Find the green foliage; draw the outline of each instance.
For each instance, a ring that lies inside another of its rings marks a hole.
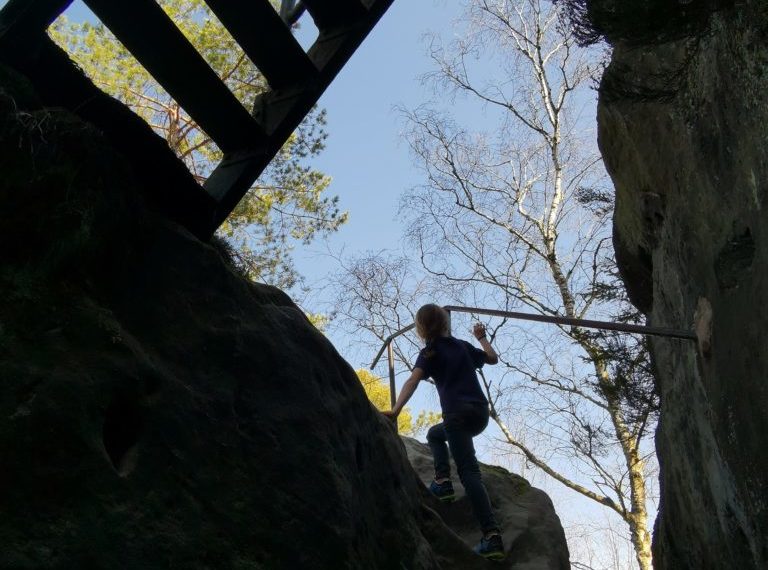
[[[327,315],[320,313],[306,313],[306,315],[311,324],[317,328],[320,332],[324,333],[327,326],[331,319]]]
[[[293,266],[291,251],[293,242],[308,243],[316,237],[335,231],[347,220],[347,213],[339,211],[338,198],[325,195],[331,178],[306,164],[323,150],[327,138],[325,112],[314,109],[288,141],[220,229],[220,233],[236,247],[239,260],[250,278],[290,289],[301,279]],[[101,23],[72,22],[62,15],[49,29],[50,36],[65,49],[97,86],[124,103],[145,120],[161,136],[202,184],[222,157],[222,153],[208,136]],[[250,110],[257,99],[268,87],[265,79],[202,0],[159,0],[160,5],[244,106]]]
[[[358,369],[356,372],[371,403],[379,410],[391,410],[390,391],[388,382],[365,369]],[[432,412],[421,411],[414,420],[410,410],[406,406],[398,417],[398,431],[401,435],[414,436],[431,426],[442,421],[440,414]]]
[[[412,429],[409,431],[405,431],[399,432],[405,435],[414,436],[432,426],[442,422],[442,414],[430,411],[421,410],[412,424]]]

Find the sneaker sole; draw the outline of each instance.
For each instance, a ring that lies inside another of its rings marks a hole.
[[[490,553],[480,555],[482,556],[486,559],[491,560],[503,560],[505,557],[505,553],[501,552],[494,552]]]
[[[440,501],[445,503],[449,503],[454,501],[456,497],[455,494],[453,495],[445,496],[441,496],[437,497]]]

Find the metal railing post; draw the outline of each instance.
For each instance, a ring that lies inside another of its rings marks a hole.
[[[390,388],[391,409],[394,409],[396,401],[395,369],[394,364],[394,351],[391,340],[387,345],[388,357],[389,376]],[[395,431],[397,432],[398,425],[396,418],[394,422]]]
[[[391,405],[393,409],[396,402],[395,370],[394,365],[394,352],[393,347],[391,342],[387,345],[388,357],[389,380],[390,384],[390,393]]]

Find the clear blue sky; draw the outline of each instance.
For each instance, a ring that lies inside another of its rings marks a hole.
[[[396,106],[412,108],[424,102],[432,94],[418,79],[431,68],[425,46],[425,36],[429,31],[450,29],[452,20],[459,16],[461,3],[454,0],[397,0],[320,99],[319,105],[327,110],[329,139],[326,150],[312,165],[333,178],[329,191],[340,196],[341,207],[350,213],[349,222],[325,242],[301,247],[296,252],[297,266],[314,291],[305,300],[306,309],[322,312],[332,293],[323,288],[323,278],[338,267],[328,252],[337,253],[343,249],[346,255],[385,249],[399,249],[403,228],[397,217],[399,198],[405,190],[420,183],[420,173],[415,169],[409,156],[408,146],[400,134],[404,126]],[[367,366],[371,359],[366,354],[350,349],[350,340],[332,326],[327,334],[355,367]]]
[[[412,107],[423,102],[428,95],[417,78],[430,68],[425,52],[423,37],[428,30],[445,29],[458,13],[460,3],[455,0],[397,0],[319,101],[328,112],[328,130],[330,134],[326,151],[315,163],[316,167],[332,176],[331,192],[340,195],[342,207],[350,212],[350,221],[329,242],[331,248],[337,249],[344,245],[350,253],[357,250],[376,250],[398,246],[402,229],[395,219],[399,196],[407,188],[418,183],[418,176],[409,159],[407,146],[400,138],[402,123],[394,108],[397,104]],[[300,256],[303,273],[316,277],[325,263],[315,255]]]

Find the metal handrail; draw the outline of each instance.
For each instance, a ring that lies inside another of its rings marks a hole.
[[[622,323],[574,318],[561,316],[535,314],[460,306],[449,305],[442,307],[449,312],[460,312],[503,317],[507,318],[574,326],[586,328],[591,328],[666,337],[690,340],[697,340],[696,334],[689,330]],[[394,332],[384,339],[383,344],[370,366],[371,371],[375,367],[387,346],[397,337],[415,328],[415,322]]]
[[[403,334],[415,328],[415,323],[407,326],[396,331],[383,340],[383,344],[381,348],[378,352],[369,368],[373,370],[381,357],[384,351],[387,347],[394,339]]]
[[[698,339],[693,331],[632,324],[574,318],[555,315],[545,315],[477,308],[447,305],[442,307],[449,312],[459,312],[479,314],[524,320],[581,327],[651,335],[692,340]]]
[[[582,319],[553,315],[545,315],[450,305],[442,307],[449,312],[460,312],[555,324],[641,334],[697,341],[697,336],[693,331],[687,330],[594,320]],[[392,341],[399,336],[415,328],[415,323],[396,331],[385,338],[382,346],[370,366],[371,371],[377,365],[384,351],[388,349],[388,357],[391,403],[393,408],[396,400],[396,391],[394,373],[394,355],[392,347]]]

